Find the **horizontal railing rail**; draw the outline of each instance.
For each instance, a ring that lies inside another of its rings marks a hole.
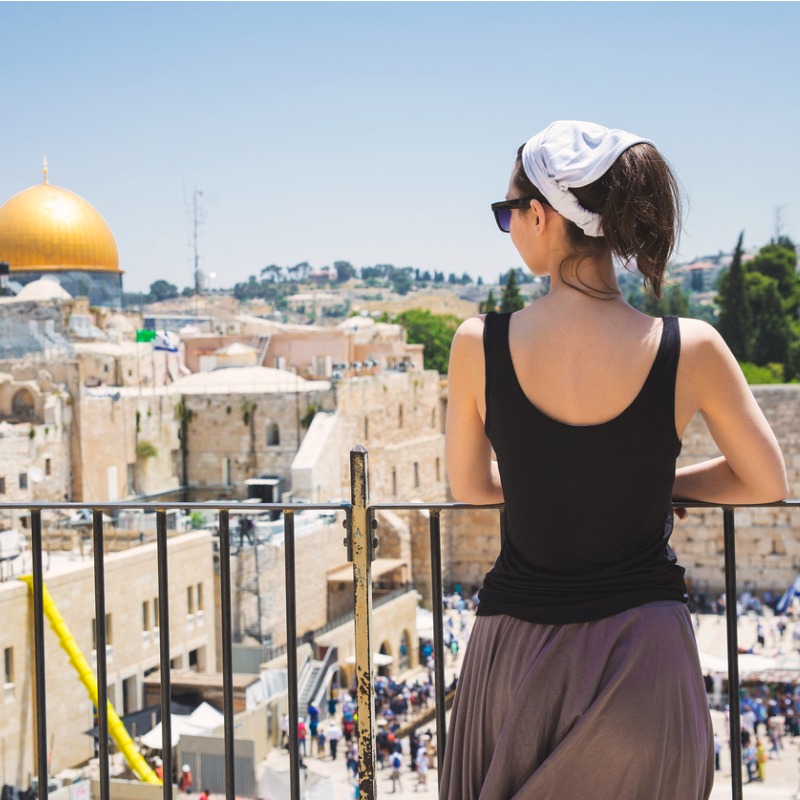
[[[356,690],[358,707],[359,785],[362,799],[376,799],[372,646],[372,597],[371,564],[378,548],[376,513],[383,510],[424,511],[429,515],[432,606],[434,610],[434,670],[437,752],[440,776],[446,746],[441,525],[441,514],[486,509],[503,510],[499,505],[474,506],[461,503],[369,503],[367,453],[360,445],[351,452],[351,502],[282,504],[229,502],[189,502],[145,503],[140,502],[64,503],[38,502],[0,503],[0,511],[23,511],[29,515],[31,540],[35,700],[35,761],[39,787],[48,785],[48,765],[44,630],[44,573],[42,564],[43,510],[91,510],[94,569],[97,696],[99,740],[100,800],[110,800],[109,735],[105,614],[105,573],[103,540],[106,512],[134,509],[155,510],[158,570],[163,764],[173,764],[170,711],[169,580],[167,513],[174,510],[212,509],[219,512],[219,553],[224,729],[225,794],[228,800],[235,799],[233,710],[231,542],[230,513],[278,511],[283,515],[286,622],[286,648],[290,719],[298,719],[295,541],[295,514],[311,510],[343,512],[348,560],[353,562],[355,610],[353,616],[356,647]],[[800,501],[794,500],[779,503],[732,506],[695,502],[674,503],[687,508],[718,508],[722,509],[725,558],[726,617],[731,732],[740,729],[735,547],[735,508],[772,507],[795,509]],[[290,784],[291,800],[301,800],[300,764],[297,726],[289,725]],[[741,738],[731,734],[732,800],[742,800]],[[165,779],[162,790],[165,800],[173,798],[173,782]]]

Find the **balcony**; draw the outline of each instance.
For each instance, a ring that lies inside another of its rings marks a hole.
[[[440,525],[442,514],[461,514],[479,508],[501,509],[497,506],[478,507],[454,503],[371,503],[368,496],[368,463],[366,450],[357,446],[351,453],[351,502],[319,504],[246,504],[247,512],[275,511],[282,515],[284,554],[286,633],[285,658],[289,719],[298,719],[302,704],[319,694],[318,679],[307,680],[309,671],[325,672],[329,664],[304,655],[302,683],[298,662],[298,646],[306,639],[296,631],[298,579],[295,571],[296,515],[305,511],[344,513],[344,541],[354,580],[354,612],[334,623],[354,625],[356,698],[358,709],[358,782],[363,800],[374,800],[377,796],[375,753],[376,716],[374,707],[373,592],[390,602],[401,589],[385,577],[401,565],[385,565],[382,582],[373,582],[373,563],[379,548],[376,515],[379,511],[425,510],[429,521],[432,608],[442,609],[443,593]],[[170,563],[168,548],[167,514],[198,507],[190,503],[130,503],[74,504],[17,503],[0,505],[0,510],[24,510],[29,517],[33,577],[28,581],[33,599],[33,630],[35,718],[34,761],[39,786],[49,780],[47,697],[45,674],[45,617],[56,630],[52,603],[44,585],[42,512],[58,508],[72,512],[90,509],[94,575],[94,619],[106,621],[106,584],[107,558],[104,554],[104,529],[109,515],[124,510],[156,510],[156,544],[159,600],[152,629],[144,632],[143,643],[160,655],[151,670],[160,676],[161,749],[164,764],[173,764],[172,693],[170,631],[187,620],[169,607]],[[219,514],[219,563],[222,720],[221,724],[220,775],[224,772],[224,792],[228,800],[252,793],[252,787],[242,778],[235,715],[242,710],[254,682],[233,671],[231,539],[230,513],[242,511],[241,503],[213,503]],[[99,784],[96,796],[106,800],[112,797],[108,735],[112,736],[127,759],[131,770],[142,782],[160,783],[134,747],[132,751],[120,733],[122,723],[108,704],[108,668],[111,651],[104,624],[97,627],[91,670],[81,678],[93,688],[97,712]],[[445,748],[446,681],[442,614],[433,614],[436,749],[440,775]],[[726,603],[730,718],[733,731],[740,727],[737,613],[736,603]],[[735,554],[735,507],[722,507],[725,554],[725,588],[728,599],[737,597]],[[291,800],[302,800],[302,770],[297,726],[290,726],[288,738]],[[742,772],[733,768],[730,786],[734,800],[742,799]],[[741,764],[741,741],[733,736],[731,743],[732,764]],[[167,780],[159,791],[165,800],[173,798],[176,788]],[[192,628],[203,624],[207,613],[196,609],[192,618]],[[180,666],[192,670],[192,659],[204,658],[195,649]],[[792,512],[800,505],[800,500],[774,504]],[[691,508],[716,508],[712,504],[682,503]],[[5,687],[7,703],[14,692],[14,684]],[[395,576],[397,583],[408,580],[404,572]]]

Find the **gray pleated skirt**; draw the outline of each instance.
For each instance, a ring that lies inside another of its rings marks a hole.
[[[477,617],[468,644],[450,720],[439,800],[707,800],[714,780],[713,732],[691,619],[685,604],[669,601],[644,605],[598,621],[560,625],[531,623],[504,615]]]

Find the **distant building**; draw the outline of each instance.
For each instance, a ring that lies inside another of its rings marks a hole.
[[[10,271],[8,281],[11,288],[23,286],[46,276],[59,284],[73,297],[88,297],[91,305],[121,308],[122,279],[116,242],[110,228],[102,217],[87,201],[70,191],[48,183],[46,162],[43,183],[21,191],[0,207],[0,262],[8,262]]]

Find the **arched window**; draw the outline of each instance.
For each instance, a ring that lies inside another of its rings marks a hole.
[[[280,444],[280,436],[278,423],[268,422],[266,426],[266,442],[267,446],[276,446]]]
[[[398,427],[402,428],[403,426],[403,405],[401,404],[399,405],[398,416]]]
[[[23,388],[17,391],[13,397],[12,402],[12,414],[15,418],[24,420],[31,419],[34,415],[34,399],[32,393],[28,390]]]

